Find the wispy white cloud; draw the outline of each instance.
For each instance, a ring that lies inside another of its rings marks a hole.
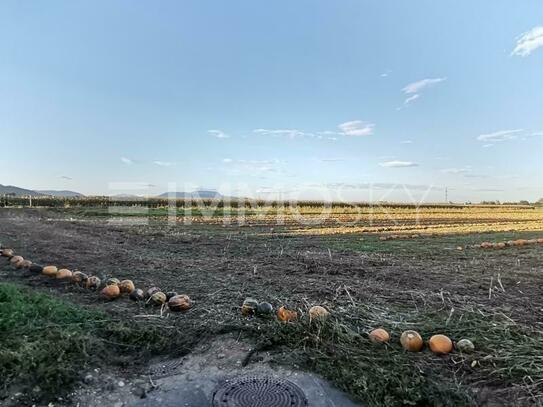
[[[172,162],[158,161],[154,161],[153,163],[158,166],[165,167],[171,167],[176,165],[176,163]]]
[[[125,157],[120,157],[120,159],[124,164],[128,165],[132,165],[134,163],[133,160],[130,159]]]
[[[266,136],[281,137],[285,137],[293,139],[294,138],[300,138],[307,137],[314,138],[317,136],[313,133],[307,132],[295,129],[266,129],[260,128],[252,130],[254,133]]]
[[[221,130],[213,129],[212,130],[208,130],[208,134],[212,136],[217,138],[222,139],[230,138],[230,136]]]
[[[389,69],[384,72],[380,74],[380,77],[384,78],[389,76],[392,71],[392,70]]]
[[[411,144],[414,142],[411,140],[404,140],[399,143],[401,144]]]
[[[408,96],[404,101],[403,107],[405,107],[416,100],[420,98],[420,94],[423,90],[427,88],[435,85],[446,80],[446,78],[428,78],[417,81],[409,84],[405,86],[402,90],[404,94]],[[395,110],[402,110],[402,107],[400,107]]]
[[[486,134],[482,134],[477,137],[477,140],[481,141],[490,142],[499,142],[516,139],[518,133],[522,132],[524,129],[516,129],[512,130],[502,130],[491,133]]]
[[[59,178],[66,180],[73,180],[73,178],[65,175],[60,175]]]
[[[356,136],[354,137],[367,136],[372,135],[374,130],[375,124],[359,120],[355,120],[339,124],[338,127],[343,133],[344,135],[349,136]]]
[[[543,26],[537,26],[519,36],[517,40],[517,43],[511,54],[512,55],[520,56],[524,57],[529,55],[535,50],[543,46]]]
[[[400,168],[413,167],[417,167],[418,165],[417,163],[409,161],[401,161],[395,160],[393,161],[388,161],[380,163],[378,164],[382,167],[389,168]]]
[[[420,95],[418,94],[413,94],[413,95],[405,99],[404,104],[405,105],[407,105],[416,100],[420,98]]]
[[[341,158],[323,158],[319,160],[322,162],[342,162],[346,160],[342,158]]]
[[[469,167],[457,168],[451,168],[441,169],[440,172],[450,174],[463,174],[470,173],[472,170],[472,168],[468,166]]]
[[[417,81],[409,84],[405,86],[402,90],[405,94],[415,94],[419,93],[424,89],[444,81],[447,79],[444,77],[442,78],[428,78]]]

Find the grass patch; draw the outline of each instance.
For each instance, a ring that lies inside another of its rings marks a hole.
[[[468,310],[452,315],[430,311],[413,313],[395,312],[360,306],[339,315],[324,324],[311,324],[307,321],[294,324],[275,323],[260,337],[260,349],[279,349],[283,351],[279,361],[290,364],[294,361],[309,370],[317,372],[366,406],[473,406],[479,404],[473,389],[477,387],[500,389],[519,392],[518,400],[524,400],[526,404],[541,402],[543,397],[543,336],[541,332],[519,326],[503,315],[494,315]],[[405,329],[417,329],[426,340],[435,333],[445,333],[455,340],[469,338],[476,344],[476,353],[465,355],[456,352],[449,356],[436,356],[426,349],[421,353],[406,353],[399,344],[399,335]],[[378,326],[384,326],[392,335],[391,344],[386,346],[375,345],[368,340],[367,331]]]
[[[174,331],[163,330],[149,323],[145,324],[133,321],[129,323],[115,320],[107,314],[83,308],[40,293],[11,284],[1,283],[0,288],[0,373],[0,401],[14,391],[28,394],[28,401],[47,401],[66,394],[75,383],[92,367],[111,364],[126,365],[143,362],[153,354],[168,353],[186,354],[194,344],[194,337],[176,335]]]

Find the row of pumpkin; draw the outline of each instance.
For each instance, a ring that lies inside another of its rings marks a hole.
[[[508,247],[518,247],[522,246],[539,244],[543,244],[543,238],[536,239],[523,239],[511,240],[504,242],[490,242],[486,241],[481,243],[478,247],[485,249],[504,249]]]
[[[178,312],[185,311],[191,308],[192,302],[189,296],[185,295],[179,295],[175,292],[164,293],[158,287],[150,287],[145,293],[142,289],[136,288],[132,280],[120,280],[116,278],[111,278],[107,279],[103,288],[101,279],[96,276],[90,276],[80,271],[72,271],[68,269],[58,269],[55,265],[42,266],[25,259],[21,256],[16,255],[12,249],[2,249],[1,256],[8,258],[13,266],[18,269],[27,269],[32,272],[46,276],[53,279],[67,281],[84,288],[92,290],[97,290],[101,289],[101,295],[108,300],[113,300],[120,297],[124,294],[128,295],[131,300],[138,301],[146,301],[151,304],[158,306],[164,306],[166,303],[171,312]]]
[[[156,287],[152,287],[145,292],[141,289],[136,288],[132,280],[120,280],[116,278],[109,278],[101,290],[101,295],[109,301],[120,297],[125,294],[135,301],[145,301],[157,306],[167,305],[170,311],[175,312],[187,311],[193,305],[190,297],[186,295],[179,295],[175,292],[169,292],[165,293]],[[13,249],[3,249],[0,254],[10,259],[11,264],[18,269],[26,269],[55,279],[67,281],[87,289],[97,290],[101,288],[102,283],[99,277],[89,276],[80,271],[71,271],[67,269],[59,269],[55,266],[41,266],[14,254]],[[241,312],[243,316],[273,317],[274,313],[273,306],[267,302],[259,302],[251,298],[246,298],[241,307]],[[400,335],[400,343],[403,348],[409,351],[418,352],[424,348],[424,342],[420,334],[413,330],[407,330]],[[431,337],[428,342],[429,349],[436,354],[446,354],[452,352],[454,348],[452,340],[444,334],[438,334]],[[309,309],[309,320],[324,322],[330,315],[328,310],[322,306],[316,305]],[[275,314],[278,320],[284,322],[295,322],[298,318],[298,312],[281,306]],[[375,343],[389,343],[391,336],[384,328],[376,328],[369,333],[370,340]],[[474,350],[474,344],[468,339],[462,339],[456,343],[456,349],[464,353],[468,353]]]
[[[468,339],[462,339],[455,343],[447,336],[442,334],[438,334],[430,337],[428,341],[428,347],[433,353],[440,354],[447,354],[453,351],[454,348],[463,353],[469,353],[473,352],[475,348],[473,343]],[[272,305],[266,302],[261,303],[251,298],[246,298],[240,310],[244,316],[252,316],[254,315],[264,317],[273,315],[273,309]],[[405,350],[413,352],[420,352],[424,347],[424,341],[421,335],[417,332],[413,330],[405,330],[400,337],[400,344]],[[328,310],[321,306],[317,305],[309,308],[309,317],[310,321],[318,321],[323,322],[328,318],[330,314]],[[391,336],[385,329],[381,328],[373,329],[369,334],[369,338],[372,342],[384,344],[390,342]],[[298,313],[281,306],[276,313],[278,320],[285,322],[290,322],[298,319]]]

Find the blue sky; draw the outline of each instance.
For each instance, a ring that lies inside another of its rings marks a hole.
[[[543,4],[540,0],[510,1],[278,1],[265,3],[250,1],[162,1],[158,3],[126,1],[4,1],[0,3],[0,141],[8,148],[0,158],[0,183],[39,189],[72,189],[88,194],[161,193],[174,183],[178,189],[219,188],[222,192],[246,195],[344,199],[443,200],[446,186],[451,200],[460,201],[537,199],[543,197]]]

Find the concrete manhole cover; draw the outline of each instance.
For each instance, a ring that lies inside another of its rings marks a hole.
[[[289,381],[265,376],[263,377],[244,377],[231,380],[220,385],[215,392],[213,398],[213,407],[305,407],[308,405],[306,396],[302,390],[295,384]]]

